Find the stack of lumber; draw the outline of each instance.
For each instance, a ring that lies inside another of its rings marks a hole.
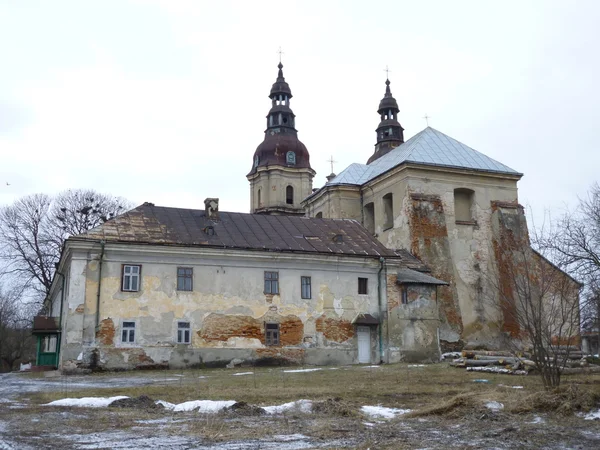
[[[459,368],[465,368],[469,371],[486,372],[519,375],[527,375],[527,370],[524,366],[526,360],[517,356],[510,352],[504,351],[466,350],[462,352],[461,357],[454,360],[450,365]],[[531,362],[532,366],[534,362],[526,361]]]
[[[525,375],[530,371],[535,369],[536,365],[532,359],[532,354],[529,350],[518,354],[506,351],[468,350],[463,350],[459,357],[453,360],[450,364],[453,367],[464,368],[469,371],[499,373],[518,375]],[[553,354],[556,358],[557,365],[564,367],[561,373],[568,374],[596,372],[600,372],[600,365],[591,364],[578,347],[572,346],[559,346],[552,349]],[[554,361],[554,358],[547,359]]]

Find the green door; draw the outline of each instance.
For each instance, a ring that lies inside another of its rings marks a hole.
[[[59,338],[58,334],[44,334],[42,335],[38,335],[38,348],[36,365],[41,366],[58,366],[59,342]]]

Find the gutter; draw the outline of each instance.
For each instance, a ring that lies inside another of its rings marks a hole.
[[[102,273],[102,269],[103,259],[105,248],[105,240],[100,240],[101,247],[101,251],[99,261],[99,265],[98,286],[97,291],[96,314],[96,328],[100,327],[99,326],[100,316],[100,310],[99,312],[100,306],[101,287]]]

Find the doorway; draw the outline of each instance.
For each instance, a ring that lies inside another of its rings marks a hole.
[[[358,353],[358,363],[371,363],[371,344],[370,327],[366,326],[357,326]]]

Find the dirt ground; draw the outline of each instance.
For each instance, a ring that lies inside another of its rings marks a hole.
[[[299,449],[322,448],[396,449],[409,448],[518,448],[577,449],[600,448],[600,420],[585,420],[583,415],[600,408],[600,375],[581,375],[565,377],[561,392],[544,393],[538,377],[470,373],[441,363],[427,366],[408,365],[333,367],[303,372],[301,368],[254,368],[114,373],[46,378],[39,374],[8,374],[0,376],[0,449],[101,449],[124,448],[177,449]],[[234,410],[215,413],[176,412],[152,406],[156,400],[178,403],[193,400],[234,400],[241,403]],[[62,398],[109,397],[119,395],[151,398],[122,402],[122,407],[89,408],[45,406],[48,402]],[[301,399],[313,401],[311,411],[294,408],[276,414],[265,414],[261,407],[281,404]],[[397,409],[395,417],[370,416],[362,410],[362,406],[377,406]]]

